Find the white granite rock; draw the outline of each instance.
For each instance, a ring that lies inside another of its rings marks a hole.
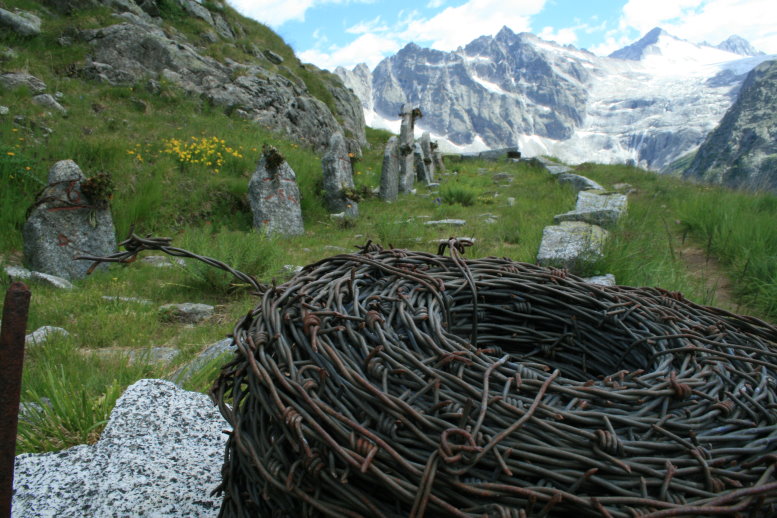
[[[14,481],[13,516],[30,518],[55,517],[59,518],[104,517],[214,517],[218,515],[220,498],[210,494],[219,483],[226,436],[221,432],[228,426],[206,395],[178,389],[173,383],[161,380],[140,380],[128,388],[119,400],[99,441],[93,445],[81,445],[61,451],[39,454],[23,454],[16,457]]]
[[[41,345],[55,335],[60,335],[65,337],[69,336],[68,331],[61,327],[49,326],[43,326],[30,333],[25,336],[25,344],[27,347],[37,345]]]
[[[6,274],[13,279],[22,280],[28,279],[40,282],[59,289],[73,289],[74,285],[68,280],[58,276],[35,271],[31,271],[25,268],[17,266],[6,266],[5,269]]]
[[[608,235],[607,231],[596,225],[591,225],[587,223],[574,221],[563,221],[559,225],[545,227],[537,256],[537,263],[544,266],[551,266],[565,268],[573,272],[580,266],[601,257],[604,244]]]
[[[604,274],[606,275],[595,276],[591,277],[583,278],[583,280],[589,283],[604,286],[616,286],[616,280],[614,274]]]
[[[423,224],[428,225],[443,225],[460,226],[464,226],[466,223],[466,221],[462,219],[445,219],[441,220],[428,221]]]

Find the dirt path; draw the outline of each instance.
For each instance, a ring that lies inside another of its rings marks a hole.
[[[737,302],[733,292],[732,282],[726,274],[723,266],[713,257],[708,257],[702,249],[686,243],[679,251],[680,256],[685,263],[691,277],[702,283],[708,293],[712,294],[714,298],[713,305],[736,313],[747,312],[747,309]]]

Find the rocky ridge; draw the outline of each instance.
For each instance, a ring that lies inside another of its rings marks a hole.
[[[716,129],[711,132],[699,149],[690,165],[682,174],[686,178],[721,184],[736,188],[761,189],[777,192],[777,59],[760,64],[749,73],[740,91],[736,101],[727,112]]]
[[[745,52],[744,46],[714,48],[681,40],[656,27],[639,41],[607,57],[596,56],[586,51],[545,41],[529,33],[516,34],[506,27],[494,36],[483,36],[452,52],[424,49],[412,43],[379,63],[369,76],[363,64],[351,71],[340,68],[335,71],[361,99],[369,125],[396,130],[399,108],[404,101],[420,107],[424,115],[417,132],[429,131],[449,151],[478,151],[489,148],[519,147],[525,156],[552,155],[572,164],[588,161],[614,163],[630,161],[658,171],[697,148],[732,103],[746,73],[767,56],[743,56],[733,52]]]

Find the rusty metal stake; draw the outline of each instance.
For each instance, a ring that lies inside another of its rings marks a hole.
[[[31,293],[23,282],[14,282],[7,291],[3,308],[2,321],[0,332],[0,518],[10,518],[11,512],[16,441],[26,327]]]

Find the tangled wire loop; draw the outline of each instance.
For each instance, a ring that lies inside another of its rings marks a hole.
[[[221,516],[513,517],[524,516],[690,516],[746,513],[750,516],[774,516],[777,511],[777,395],[777,328],[759,320],[693,304],[680,295],[657,289],[593,286],[571,275],[505,259],[464,260],[455,242],[450,244],[451,257],[368,246],[359,253],[335,256],[309,266],[286,283],[264,293],[261,303],[233,329],[239,353],[223,370],[212,392],[233,431],[229,439],[223,473]]]
[[[563,272],[497,258],[464,260],[460,243],[449,242],[450,257],[367,245],[358,253],[335,256],[309,266],[283,285],[265,289],[260,304],[233,329],[238,352],[214,384],[213,396],[232,428],[223,471],[221,516],[452,517],[595,516],[777,516],[777,394],[777,328],[759,320],[693,304],[678,294],[658,289],[596,286]],[[168,244],[135,239],[134,249],[165,248],[177,255],[188,254]]]

